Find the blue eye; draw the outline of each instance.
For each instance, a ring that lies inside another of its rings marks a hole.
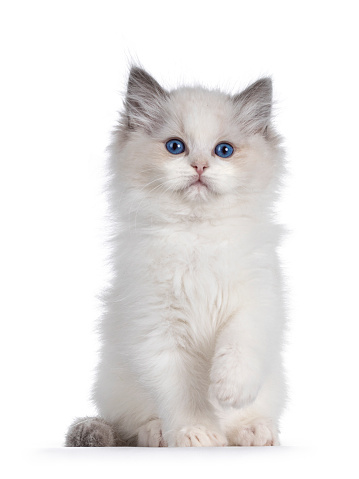
[[[172,154],[176,155],[184,152],[185,148],[185,146],[183,142],[181,140],[177,139],[172,139],[167,142],[166,145],[167,150]]]
[[[229,157],[233,154],[234,150],[234,149],[230,144],[226,143],[219,143],[215,148],[215,154],[220,157],[224,158],[228,158]]]

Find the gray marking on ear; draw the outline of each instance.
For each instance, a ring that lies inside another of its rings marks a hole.
[[[169,93],[161,87],[157,81],[143,69],[134,65],[130,71],[127,89],[127,93],[125,103],[127,118],[127,125],[129,129],[144,128],[149,134],[155,125],[160,121],[163,116],[163,104],[169,96]]]
[[[265,134],[270,122],[272,107],[272,81],[268,76],[255,82],[239,94],[233,97],[233,101],[237,110],[237,117],[244,131],[251,134],[260,133]]]

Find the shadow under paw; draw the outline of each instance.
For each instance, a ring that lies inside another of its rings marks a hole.
[[[97,417],[84,417],[76,420],[70,427],[67,433],[65,443],[65,447],[112,447],[116,446],[115,435],[112,426],[102,419]]]

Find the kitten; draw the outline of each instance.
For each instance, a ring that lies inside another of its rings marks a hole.
[[[272,220],[272,209],[283,165],[280,141],[271,124],[272,87],[270,78],[260,79],[242,92],[234,96],[198,87],[186,87],[167,92],[142,68],[133,67],[130,73],[124,110],[111,147],[110,168],[110,197],[115,227],[112,258],[114,277],[104,299],[106,309],[102,322],[102,353],[93,395],[100,417],[77,420],[69,430],[66,441],[67,446],[224,446],[228,445],[251,446],[279,445],[278,422],[284,403],[285,387],[281,361],[281,350],[284,321],[280,274],[276,250],[281,229]]]

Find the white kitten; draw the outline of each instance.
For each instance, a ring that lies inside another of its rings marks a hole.
[[[283,407],[285,390],[280,354],[284,319],[281,294],[281,282],[276,251],[280,229],[272,220],[272,208],[282,168],[280,141],[270,124],[272,97],[271,79],[263,78],[235,97],[202,88],[181,88],[167,93],[145,70],[133,66],[130,73],[125,108],[111,148],[110,168],[111,172],[110,198],[115,226],[112,257],[114,277],[104,299],[106,310],[102,322],[102,353],[94,395],[101,419],[86,418],[72,426],[67,437],[67,445],[104,445],[173,446],[278,445],[278,421]]]

